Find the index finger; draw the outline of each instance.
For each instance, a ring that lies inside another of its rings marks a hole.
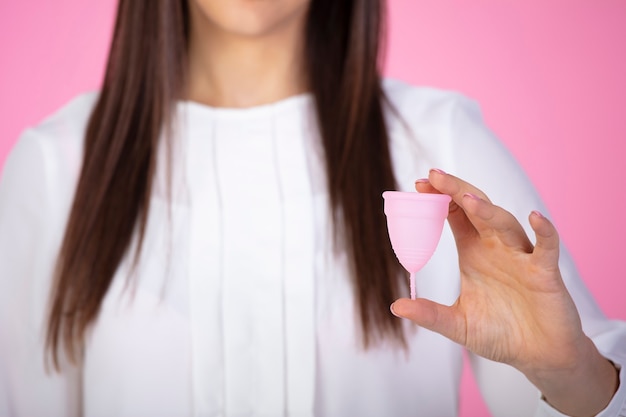
[[[522,248],[526,251],[531,250],[532,246],[522,227],[514,216],[505,210],[493,204],[484,192],[471,184],[455,176],[438,169],[432,169],[429,174],[429,183],[442,193],[450,195],[453,201],[462,209],[463,215],[449,216],[450,223],[461,223],[470,222],[477,233],[483,237],[497,235],[503,243],[509,246],[517,246]]]
[[[453,201],[463,208],[463,199],[464,195],[469,194],[475,195],[488,202],[491,202],[484,192],[471,184],[453,175],[449,174],[442,170],[438,169],[431,169],[429,173],[429,183],[441,193],[450,195]]]

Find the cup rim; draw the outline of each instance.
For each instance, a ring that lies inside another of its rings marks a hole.
[[[382,197],[386,200],[386,199],[399,200],[422,201],[431,201],[444,202],[442,201],[450,202],[452,198],[448,195],[444,194],[425,193],[413,192],[390,191],[386,191],[382,193]]]

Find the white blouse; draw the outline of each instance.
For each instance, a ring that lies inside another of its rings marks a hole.
[[[410,340],[408,353],[386,344],[367,350],[361,348],[358,317],[348,276],[347,259],[341,248],[333,246],[323,163],[310,94],[248,109],[218,109],[187,101],[177,104],[177,133],[173,142],[173,204],[167,204],[165,152],[161,152],[144,245],[136,274],[130,278],[128,257],[120,266],[87,341],[85,360],[81,370],[66,365],[63,374],[45,373],[43,339],[51,277],[80,170],[85,125],[98,95],[82,94],[39,125],[24,132],[6,162],[0,186],[0,416],[222,416],[297,417],[320,416],[457,416],[463,348],[433,332],[407,324]],[[481,187],[494,202],[510,210],[524,224],[531,209],[545,210],[531,184],[500,142],[484,127],[477,104],[457,94],[385,80],[385,90],[407,125],[387,111],[395,173],[402,188],[411,192],[415,179],[427,176],[428,168],[439,167]],[[593,338],[601,352],[620,368],[621,388],[600,416],[626,416],[626,323],[606,320],[583,285],[566,250],[562,250],[561,271],[580,312],[586,333]],[[560,416],[522,375],[508,366],[470,356],[484,398],[495,416]],[[451,305],[459,294],[457,256],[451,231],[446,227],[435,255],[417,277],[418,295]]]

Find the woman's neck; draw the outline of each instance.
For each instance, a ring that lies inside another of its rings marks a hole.
[[[293,20],[262,36],[248,36],[226,32],[215,26],[201,14],[192,10],[189,52],[189,67],[186,99],[217,107],[248,107],[270,103],[307,91],[303,67],[304,45],[303,21]]]

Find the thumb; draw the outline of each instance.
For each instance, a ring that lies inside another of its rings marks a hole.
[[[420,326],[438,333],[448,338],[457,343],[464,345],[466,337],[465,326],[465,321],[462,315],[455,305],[451,306],[446,306],[427,299],[420,298],[413,300],[402,298],[394,302],[390,308],[392,313],[398,317],[409,319]]]

